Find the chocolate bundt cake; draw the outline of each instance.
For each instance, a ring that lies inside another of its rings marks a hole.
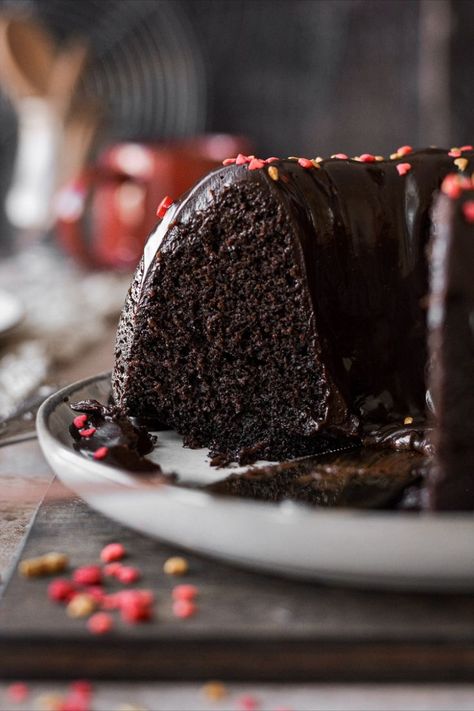
[[[463,175],[474,158],[471,145],[449,151],[434,148],[415,152],[405,145],[388,159],[367,154],[351,159],[340,153],[327,160],[298,158],[264,160],[240,155],[203,179],[177,202],[165,199],[159,209],[160,222],[150,237],[131,286],[118,329],[112,385],[114,401],[130,415],[156,419],[180,432],[189,446],[209,446],[216,462],[273,460],[333,450],[362,441],[363,432],[384,427],[383,445],[412,442],[404,427],[424,425],[427,369],[426,298],[429,291],[427,249],[432,229],[432,207],[442,182],[453,171]],[[449,333],[447,320],[431,338],[431,346]],[[445,394],[434,395],[445,408]],[[385,436],[393,424],[394,437]],[[450,215],[438,218],[452,224]],[[467,311],[463,323],[467,338]]]

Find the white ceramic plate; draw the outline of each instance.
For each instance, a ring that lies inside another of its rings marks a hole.
[[[39,440],[46,458],[61,480],[96,509],[108,516],[141,532],[183,547],[262,571],[309,579],[368,587],[404,588],[418,590],[474,590],[474,516],[467,514],[422,514],[390,512],[315,509],[290,502],[274,504],[227,497],[217,497],[200,490],[185,489],[171,485],[153,486],[141,484],[139,478],[100,462],[89,460],[73,450],[69,428],[73,415],[65,398],[75,401],[90,398],[106,403],[109,393],[109,375],[101,375],[72,385],[51,396],[42,406],[38,414],[37,425]],[[190,450],[182,447],[181,439],[174,433],[160,433],[160,446],[151,456],[167,471],[174,471],[190,479],[202,482],[225,477],[225,471],[212,469],[206,461],[206,450]]]
[[[0,337],[8,332],[20,323],[24,315],[23,307],[19,299],[7,292],[0,290]]]

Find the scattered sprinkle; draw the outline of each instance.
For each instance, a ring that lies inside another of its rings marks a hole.
[[[279,173],[278,168],[274,166],[270,166],[268,169],[268,174],[271,179],[275,181],[279,180]]]
[[[117,579],[124,584],[130,584],[136,582],[140,577],[140,572],[137,568],[130,566],[121,566],[116,575]]]
[[[97,606],[97,603],[93,596],[87,593],[77,593],[68,604],[66,610],[67,615],[72,618],[88,617],[94,612]]]
[[[468,200],[463,204],[462,209],[464,216],[465,220],[469,223],[474,223],[474,200]]]
[[[409,425],[413,424],[413,417],[409,416],[408,416],[404,418],[403,424],[405,425]]]
[[[348,155],[347,155],[344,153],[338,153],[331,155],[331,158],[334,159],[348,159]],[[321,159],[320,158],[318,162],[320,162]],[[317,158],[316,160],[318,160]]]
[[[73,573],[73,581],[78,584],[83,585],[97,585],[101,583],[102,577],[102,573],[100,567],[96,565],[90,565],[77,568]]]
[[[379,162],[383,161],[385,160],[384,156],[378,155],[376,155],[375,158],[376,161]]]
[[[253,696],[249,695],[245,695],[237,699],[237,706],[240,711],[256,711],[259,707],[259,703],[257,699]]]
[[[196,586],[189,584],[180,584],[182,585],[175,586],[172,591],[172,598],[175,600],[194,600],[198,593],[198,589]]]
[[[252,158],[249,163],[248,168],[248,170],[254,170],[263,168],[265,165],[265,161],[260,159],[254,158]]]
[[[237,163],[236,162],[236,158],[227,158],[222,161],[222,163],[225,167],[226,166]]]
[[[186,559],[182,557],[175,556],[170,558],[165,561],[163,568],[164,573],[170,575],[178,575],[176,576],[187,574],[189,567],[188,563]]]
[[[79,430],[79,432],[80,436],[86,438],[90,437],[95,434],[96,430],[96,428],[95,427],[91,427],[87,429],[83,429]]]
[[[297,161],[299,160],[299,157],[295,156],[288,156],[288,160],[292,160]]]
[[[410,163],[401,163],[396,165],[396,168],[400,176],[404,175],[410,171],[412,167]]]
[[[218,701],[224,698],[228,695],[228,691],[226,687],[222,682],[216,681],[210,681],[203,685],[201,690],[203,695],[208,699],[212,701]]]
[[[461,156],[461,150],[458,148],[452,148],[448,153],[449,156],[452,157],[457,157]]]
[[[265,160],[265,163],[270,163],[281,160],[277,157],[273,157],[275,156],[271,157],[270,157]]]
[[[86,414],[83,414],[76,416],[73,421],[73,425],[78,429],[82,429],[86,423],[87,421],[87,416]]]
[[[119,572],[122,568],[122,564],[118,562],[111,562],[113,563],[106,564],[103,569],[103,572],[105,576],[110,577],[117,577]]]
[[[48,587],[48,595],[49,599],[55,602],[69,602],[74,596],[76,592],[76,588],[69,580],[58,578],[50,583]]]
[[[173,613],[176,617],[184,619],[193,616],[197,611],[197,607],[193,601],[180,599],[181,600],[174,600],[172,608]]]
[[[96,460],[101,460],[105,458],[108,454],[110,449],[106,446],[102,446],[97,449],[93,454],[93,458]]]
[[[248,163],[246,162],[250,162],[248,157],[243,155],[239,153],[235,161],[236,165],[242,165]]]
[[[441,191],[448,196],[453,199],[458,198],[461,194],[463,186],[462,180],[461,180],[459,175],[455,174],[448,174],[444,179],[441,185]]]
[[[397,151],[398,156],[401,157],[409,154],[413,152],[413,148],[409,145],[405,145],[398,148]]]
[[[170,207],[173,203],[173,199],[169,196],[165,196],[159,204],[156,211],[156,216],[159,218],[163,218]]]
[[[87,622],[87,626],[89,630],[92,634],[100,635],[108,633],[113,627],[113,620],[109,613],[102,612],[98,612],[91,616]]]
[[[309,159],[302,157],[298,159],[298,164],[305,169],[314,168],[314,166],[313,162]]]
[[[6,693],[10,701],[17,703],[21,703],[28,698],[29,694],[29,689],[27,685],[23,682],[16,682],[9,685],[6,690]]]
[[[102,562],[107,563],[115,562],[120,560],[124,558],[126,554],[125,547],[120,543],[115,543],[115,542],[107,545],[103,548],[100,554],[100,558]]]
[[[453,162],[461,171],[465,171],[469,163],[468,159],[460,157],[461,158],[456,158]]]
[[[55,574],[61,572],[67,567],[69,560],[65,554],[54,552],[36,558],[26,559],[20,562],[19,567],[19,573],[25,577],[35,577]]]
[[[473,150],[473,146],[471,145],[465,145],[461,147],[460,146],[460,150],[463,152],[464,151],[469,151]]]
[[[105,592],[102,586],[99,585],[95,586],[88,586],[87,592],[98,604],[102,605],[105,598]]]
[[[366,153],[359,155],[359,157],[355,159],[361,162],[375,162],[375,156],[371,154]]]

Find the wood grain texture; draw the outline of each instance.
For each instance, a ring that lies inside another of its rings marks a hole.
[[[14,572],[0,606],[0,666],[3,677],[56,678],[78,677],[179,680],[211,678],[293,681],[472,680],[474,665],[474,598],[461,595],[423,595],[354,591],[283,580],[248,572],[189,554],[190,571],[185,580],[199,586],[199,614],[190,620],[178,620],[172,616],[170,591],[178,579],[165,576],[161,570],[165,559],[178,551],[119,526],[87,508],[80,500],[73,500],[42,504],[21,557],[34,556],[58,548],[70,555],[73,566],[96,561],[102,545],[113,540],[121,540],[130,552],[130,564],[137,564],[143,572],[142,585],[157,591],[157,618],[153,623],[129,627],[118,621],[113,633],[103,638],[91,637],[82,621],[69,619],[62,607],[47,601],[47,579],[25,580]]]

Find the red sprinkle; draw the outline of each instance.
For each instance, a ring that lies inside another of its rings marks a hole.
[[[413,152],[413,148],[411,146],[407,145],[406,145],[398,148],[396,152],[401,156],[404,156]]]
[[[172,596],[174,600],[185,600],[189,601],[195,599],[198,593],[198,590],[196,586],[189,584],[182,584],[174,587],[172,591]]]
[[[226,166],[237,163],[236,162],[236,158],[227,158],[222,161],[222,163],[225,167]]]
[[[15,703],[20,703],[24,701],[29,695],[29,688],[25,683],[21,682],[16,682],[9,685],[6,690],[7,695],[10,700]]]
[[[91,616],[87,622],[87,626],[90,632],[98,635],[105,634],[111,630],[113,626],[113,620],[111,616],[107,613],[103,612],[98,612]]]
[[[461,155],[461,151],[460,149],[456,149],[454,150],[450,150],[447,154],[451,157],[460,157]]]
[[[110,543],[103,548],[100,554],[101,560],[105,563],[109,563],[121,560],[126,554],[125,548],[122,544],[118,543]]]
[[[404,175],[411,170],[411,164],[409,163],[401,163],[396,165],[396,168],[400,176]]]
[[[306,158],[299,158],[298,160],[298,164],[302,167],[306,169],[310,168],[314,168],[314,165],[311,160],[310,160]]]
[[[57,602],[69,602],[74,597],[76,590],[73,584],[69,580],[58,578],[50,583],[48,587],[48,596],[50,600]]]
[[[72,692],[76,694],[85,698],[90,698],[92,694],[92,685],[89,681],[85,680],[78,680],[71,683],[69,687]]]
[[[263,168],[265,164],[265,161],[256,158],[252,158],[248,166],[248,170],[253,170]]]
[[[156,216],[159,218],[163,218],[171,205],[172,205],[174,201],[173,200],[170,196],[165,196],[160,203],[157,208],[156,212]]]
[[[105,458],[108,454],[109,452],[109,448],[105,446],[101,446],[103,447],[100,447],[94,452],[93,457],[96,460],[101,460]]]
[[[473,150],[473,146],[471,145],[465,145],[459,148],[461,149],[459,150],[464,151],[469,151]]]
[[[122,564],[118,562],[113,562],[104,566],[103,573],[108,577],[117,577],[118,574],[122,567]]]
[[[197,611],[197,606],[190,600],[179,599],[174,601],[172,607],[173,613],[176,617],[183,618],[188,618],[194,615]]]
[[[250,695],[244,695],[237,700],[237,704],[238,708],[242,711],[254,711],[259,708],[259,704],[258,700],[254,697]]]
[[[463,204],[462,209],[465,219],[468,223],[474,223],[474,200],[468,200]]]
[[[100,567],[93,565],[76,568],[73,574],[73,579],[75,583],[88,586],[91,585],[96,585],[100,584],[102,579],[102,575]]]
[[[83,428],[87,421],[87,416],[86,414],[82,414],[75,417],[73,421],[73,425],[78,429],[82,429]]]
[[[278,157],[270,157],[265,160],[265,163],[271,163],[280,160]]]
[[[250,158],[244,155],[239,153],[237,156],[235,161],[236,165],[242,165],[247,163],[250,162]]]
[[[338,153],[331,156],[331,157],[335,159],[348,159],[348,157],[346,154],[342,153]]]
[[[91,711],[90,706],[90,698],[77,693],[73,691],[67,695],[57,707],[57,711]]]
[[[113,593],[115,594],[104,595],[103,600],[102,598],[101,604],[102,608],[108,610],[113,610],[120,609],[120,593]]]
[[[457,174],[448,174],[444,179],[441,185],[441,191],[452,199],[456,199],[460,196],[462,191],[461,182]]]
[[[89,594],[98,604],[102,604],[106,596],[103,587],[96,585],[98,586],[88,586],[87,590],[87,594]]]
[[[140,572],[137,568],[130,566],[121,566],[117,573],[118,580],[124,584],[130,584],[136,582],[140,577]]]
[[[375,162],[375,156],[371,154],[363,154],[359,156],[359,160],[362,162]]]
[[[93,435],[96,431],[96,428],[94,427],[89,427],[91,428],[79,430],[79,434],[83,437],[89,437]]]

